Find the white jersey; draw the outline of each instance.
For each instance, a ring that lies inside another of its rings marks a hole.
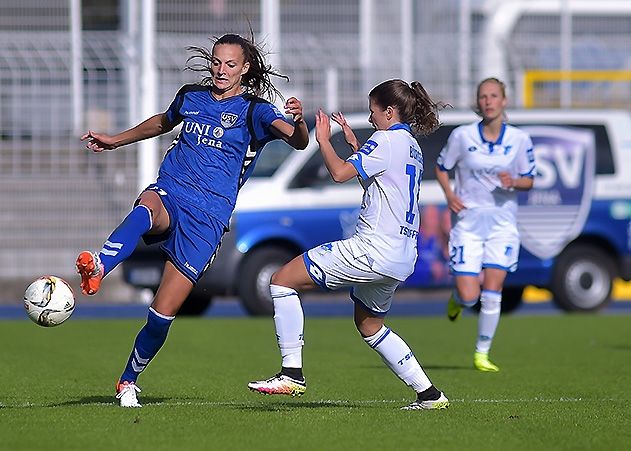
[[[423,158],[421,150],[408,125],[404,124],[397,124],[384,131],[376,131],[361,148],[347,159],[357,169],[364,192],[360,214],[354,236],[364,244],[370,265],[375,272],[403,281],[412,273],[417,256],[417,238],[420,220],[419,203],[420,184],[423,173]]]
[[[498,140],[494,142],[487,141],[482,134],[482,121],[460,126],[453,130],[437,161],[439,168],[445,172],[455,168],[455,193],[467,208],[500,206],[516,212],[517,208],[517,193],[512,190],[503,189],[497,173],[507,171],[514,178],[526,176],[534,177],[536,173],[532,141],[527,133],[511,125],[503,124]]]

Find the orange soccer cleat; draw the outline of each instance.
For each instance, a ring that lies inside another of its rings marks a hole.
[[[104,268],[98,256],[98,254],[87,251],[83,251],[78,255],[76,262],[77,271],[81,277],[81,289],[83,294],[88,295],[93,295],[97,293],[100,287],[104,272]]]

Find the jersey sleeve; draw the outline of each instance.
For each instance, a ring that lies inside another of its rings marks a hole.
[[[276,138],[271,131],[270,127],[275,120],[280,119],[291,124],[291,123],[277,107],[269,102],[265,101],[261,101],[256,103],[252,112],[252,121],[257,140],[262,142],[266,142]]]
[[[188,86],[183,86],[177,93],[175,97],[168,108],[165,113],[170,123],[174,126],[178,124],[183,120],[183,115],[179,112],[184,102],[184,96]]]
[[[520,177],[535,177],[536,173],[536,168],[533,145],[531,138],[527,133],[524,132],[524,137],[521,148],[516,160],[516,168],[517,172]]]
[[[461,150],[461,132],[460,128],[456,128],[451,133],[446,144],[441,151],[437,159],[437,165],[441,171],[451,171],[455,166],[460,158]]]
[[[385,133],[378,131],[372,135],[370,139],[356,152],[351,155],[346,161],[351,163],[356,169],[361,178],[365,180],[381,174],[386,171],[390,163],[390,146],[389,141]]]

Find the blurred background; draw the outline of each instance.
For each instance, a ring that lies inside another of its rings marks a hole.
[[[269,54],[268,61],[291,80],[276,82],[285,95],[300,97],[309,116],[321,107],[329,111],[366,112],[366,94],[375,83],[390,78],[421,81],[433,97],[463,109],[473,104],[476,84],[483,77],[496,76],[507,82],[512,108],[628,108],[631,103],[631,4],[629,0],[394,0],[386,2],[369,0],[80,0],[0,0],[0,292],[0,302],[19,302],[25,286],[34,278],[49,272],[74,281],[74,260],[79,250],[99,249],[104,239],[126,214],[138,192],[155,178],[157,166],[173,135],[124,148],[106,156],[89,153],[78,139],[87,129],[117,133],[166,108],[181,84],[198,80],[198,75],[184,70],[189,45],[211,46],[210,37],[230,32],[248,35],[250,25],[257,40]],[[138,293],[123,283],[117,269],[98,296],[113,302],[136,300]]]

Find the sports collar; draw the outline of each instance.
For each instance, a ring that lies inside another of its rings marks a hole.
[[[397,123],[388,128],[388,130],[395,130],[402,129],[407,131],[411,134],[412,133],[410,125],[406,123]]]
[[[483,133],[483,123],[481,120],[478,124],[478,129],[481,140],[485,143],[496,145],[497,145],[501,144],[506,128],[506,123],[502,121],[502,124],[500,132],[497,141],[495,142],[488,141],[484,136]]]

